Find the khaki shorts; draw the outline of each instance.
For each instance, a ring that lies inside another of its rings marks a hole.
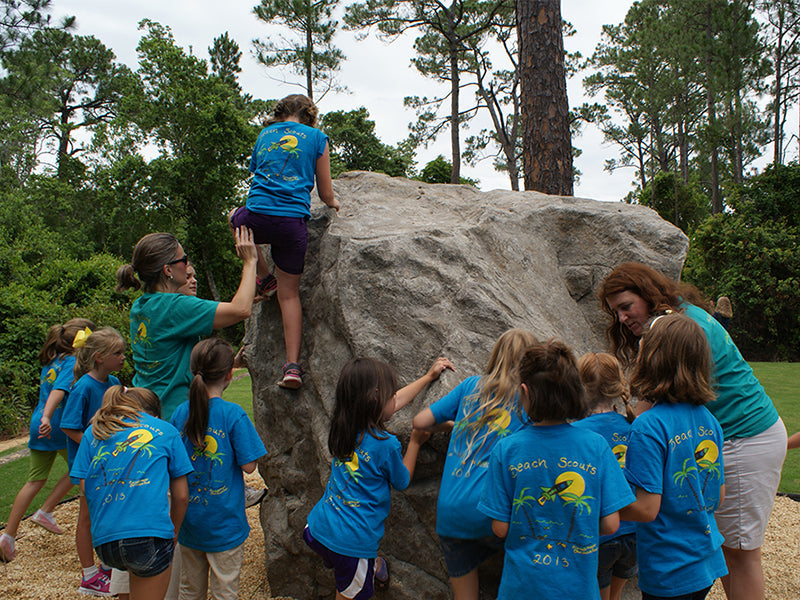
[[[209,588],[209,578],[211,595],[216,600],[238,600],[240,573],[243,559],[244,543],[234,548],[220,552],[204,552],[192,549],[179,544],[181,566],[180,579],[180,598],[195,599],[206,599]]]
[[[761,548],[780,481],[782,466],[787,452],[787,432],[780,417],[775,424],[760,434],[747,438],[737,438],[725,441],[723,447],[725,495],[724,501],[715,514],[717,525],[725,540],[723,545],[731,549],[752,550]]]

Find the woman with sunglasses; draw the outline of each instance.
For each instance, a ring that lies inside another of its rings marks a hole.
[[[636,358],[640,339],[652,317],[670,312],[681,312],[700,325],[709,343],[713,362],[716,399],[706,406],[721,424],[724,437],[723,455],[725,498],[715,514],[718,527],[724,538],[723,550],[729,573],[721,579],[728,598],[759,600],[764,598],[764,583],[760,551],[779,482],[787,444],[786,429],[770,399],[722,325],[702,308],[706,303],[696,288],[676,282],[651,268],[639,263],[625,263],[616,268],[605,278],[599,293],[602,307],[611,320],[606,332],[614,354],[627,366]]]
[[[117,272],[117,291],[144,288],[144,294],[134,301],[130,313],[131,348],[136,371],[132,384],[154,391],[161,398],[163,419],[169,420],[175,408],[187,399],[192,376],[190,370],[190,356],[192,349],[202,336],[210,334],[213,330],[239,323],[250,316],[255,291],[257,252],[250,229],[241,226],[234,232],[237,255],[243,260],[243,271],[238,289],[231,302],[218,302],[180,293],[181,288],[187,283],[188,257],[174,235],[167,233],[154,233],[144,236],[135,246],[131,263],[122,266]]]

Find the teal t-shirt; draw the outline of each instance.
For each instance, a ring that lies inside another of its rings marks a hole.
[[[779,415],[771,400],[725,329],[708,313],[695,305],[684,303],[680,306],[686,315],[698,324],[703,330],[710,345],[714,367],[715,391],[718,398],[706,406],[720,423],[725,440],[736,438],[746,438],[760,434],[778,421]]]
[[[238,405],[216,397],[209,400],[209,414],[203,449],[195,447],[186,435],[184,429],[189,416],[189,401],[182,403],[174,412],[171,423],[179,430],[185,449],[190,456],[194,472],[188,476],[189,493],[189,504],[178,537],[179,543],[195,550],[206,552],[221,552],[236,547],[246,540],[250,531],[245,511],[244,482],[242,466],[258,459],[266,454],[266,449],[245,411]]]
[[[250,169],[253,175],[246,206],[252,212],[277,216],[310,218],[310,193],[315,184],[316,161],[322,156],[327,144],[327,136],[318,129],[303,124],[292,122],[280,122],[268,126],[260,132],[251,158]]]
[[[39,428],[48,397],[53,390],[60,390],[67,394],[73,382],[73,371],[76,358],[72,355],[62,355],[43,367],[41,372],[39,401],[32,415],[30,423],[30,434],[28,446],[32,449],[46,451],[56,451],[67,447],[67,439],[60,426],[65,400],[58,405],[53,413],[50,422],[52,430],[49,438],[39,438]]]
[[[719,504],[721,487],[724,482],[723,446],[722,431],[718,423],[705,407],[661,402],[637,417],[631,426],[625,470],[628,481],[647,492],[661,496],[659,513],[652,522],[636,524],[639,588],[654,596],[679,596],[702,590],[727,573],[722,550],[723,537],[718,530],[714,514]]]
[[[159,396],[162,406],[162,418],[169,420],[177,406],[188,399],[189,386],[191,381],[190,362],[191,351],[202,335],[208,335],[212,332],[215,313],[219,303],[182,294],[157,292],[144,294],[133,303],[130,314],[130,331],[132,354],[136,371],[133,381],[134,386],[147,388]]]
[[[449,442],[437,503],[437,521],[436,530],[439,535],[460,539],[478,539],[492,535],[491,519],[478,510],[477,506],[488,473],[489,459],[498,441],[523,427],[515,405],[514,410],[496,409],[494,419],[477,432],[468,425],[481,417],[482,413],[472,414],[479,401],[475,396],[480,380],[480,376],[473,376],[466,379],[449,393],[430,407],[437,424],[452,420],[455,424]]]
[[[572,423],[574,426],[598,433],[606,440],[621,468],[625,468],[629,432],[631,426],[625,417],[618,413],[612,411],[603,413],[597,413]],[[635,533],[635,522],[621,521],[618,530],[613,534],[600,537],[600,545],[623,535]]]
[[[505,557],[497,600],[516,600],[520,598],[574,598],[600,600],[597,580],[599,531],[600,520],[636,500],[616,459],[605,440],[598,434],[566,424],[547,426],[526,425],[517,432],[498,442],[490,460],[489,473],[478,508],[491,518],[510,524],[505,543]]]
[[[92,542],[95,547],[107,542],[137,537],[155,537],[163,539],[174,539],[174,527],[169,514],[168,492],[171,479],[192,473],[192,465],[176,429],[171,424],[140,412],[138,424],[130,420],[131,426],[116,433],[106,440],[95,439],[91,426],[83,437],[70,476],[84,480],[84,492],[90,513]]]

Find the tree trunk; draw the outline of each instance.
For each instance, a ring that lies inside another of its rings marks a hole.
[[[306,44],[305,63],[306,77],[307,95],[309,99],[313,100],[313,66],[312,62],[313,54],[312,19],[312,0],[306,0],[306,15],[307,19],[306,26]]]
[[[451,91],[451,113],[450,118],[451,140],[451,156],[452,162],[451,183],[456,184],[460,183],[460,126],[459,101],[460,81],[459,74],[458,55],[455,40],[449,40],[450,46]]]
[[[778,29],[776,39],[777,45],[774,56],[775,81],[773,105],[774,133],[774,144],[773,163],[776,165],[782,164],[782,160],[783,124],[781,120],[781,99],[783,72],[783,43],[785,16],[785,12],[781,9],[779,12],[779,18]]]
[[[706,93],[710,151],[711,180],[712,214],[716,215],[722,212],[722,207],[719,189],[718,154],[716,124],[716,111],[712,70],[713,66],[712,61],[713,38],[711,8],[710,4],[706,10],[706,28],[705,32],[707,45],[705,61],[706,67]]]
[[[573,196],[573,173],[571,140],[569,128],[569,107],[567,97],[560,0],[516,0],[517,21],[519,45],[519,66],[521,82],[521,112],[524,178],[525,189],[566,196]]]

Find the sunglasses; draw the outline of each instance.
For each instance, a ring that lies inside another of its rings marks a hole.
[[[182,263],[186,266],[188,264],[189,260],[188,255],[184,254],[184,256],[182,257],[166,263],[166,265],[173,265],[178,263]]]

